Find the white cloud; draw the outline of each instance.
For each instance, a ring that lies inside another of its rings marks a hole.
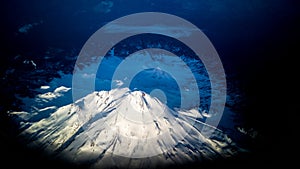
[[[105,27],[105,29],[104,29],[106,33],[133,33],[137,34],[142,33],[153,33],[162,34],[176,38],[184,37],[188,37],[192,35],[193,32],[198,30],[199,29],[194,29],[189,27],[179,26],[158,25],[142,26],[135,25],[137,26],[119,24],[115,23],[116,24],[111,23],[110,25]]]

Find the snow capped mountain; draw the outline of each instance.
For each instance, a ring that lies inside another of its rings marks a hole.
[[[85,65],[72,74],[61,74],[61,78],[55,78],[49,83],[45,83],[37,90],[38,94],[33,98],[21,98],[24,104],[21,112],[9,112],[11,116],[15,117],[20,124],[20,140],[31,149],[37,149],[49,155],[51,159],[56,159],[91,168],[164,168],[170,165],[187,164],[194,162],[210,161],[233,157],[243,151],[229,136],[219,129],[207,122],[217,120],[215,113],[211,113],[209,109],[210,102],[214,101],[209,97],[213,91],[208,75],[203,71],[204,67],[199,61],[184,56],[178,57],[168,52],[157,49],[151,51],[145,50],[139,51],[125,58],[114,56],[104,57],[99,66],[96,61],[98,57],[94,57],[95,61]],[[233,131],[232,114],[231,110],[225,109],[225,122],[220,122],[223,128]]]
[[[236,154],[239,150],[231,140],[219,130],[199,121],[202,117],[198,110],[181,110],[175,111],[169,108],[158,99],[147,94],[141,91],[132,91],[127,88],[119,88],[109,91],[104,91],[94,92],[70,104],[58,108],[48,117],[35,122],[28,123],[21,134],[30,146],[41,149],[48,152],[53,156],[64,159],[79,164],[86,164],[93,168],[109,168],[113,167],[126,168],[139,168],[163,166],[200,160],[214,159],[229,156]],[[209,138],[204,134],[209,130],[214,130],[214,132]],[[61,87],[56,90],[60,89],[68,89]]]

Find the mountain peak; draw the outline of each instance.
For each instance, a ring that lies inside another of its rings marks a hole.
[[[158,99],[147,94],[141,91],[132,91],[127,88],[118,88],[108,91],[100,91],[94,92],[84,97],[73,103],[59,108],[47,118],[41,120],[33,123],[22,134],[31,136],[28,141],[28,144],[33,146],[42,145],[44,150],[49,150],[58,156],[77,163],[87,163],[94,165],[112,162],[105,162],[106,157],[121,157],[125,160],[136,159],[140,159],[138,163],[144,163],[145,158],[155,159],[151,165],[155,166],[159,164],[169,164],[180,161],[190,161],[195,156],[205,156],[205,158],[212,158],[220,156],[216,154],[230,154],[234,152],[233,147],[227,146],[232,143],[222,132],[197,120],[199,112],[196,110],[180,110],[176,111],[169,108]],[[213,139],[208,138],[201,132],[207,130],[214,130]]]

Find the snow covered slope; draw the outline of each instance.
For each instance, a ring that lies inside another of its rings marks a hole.
[[[132,91],[127,88],[118,88],[110,91],[106,91],[94,92],[73,103],[58,108],[48,117],[35,122],[27,122],[23,132],[21,133],[28,145],[48,152],[51,156],[64,159],[77,164],[86,164],[93,168],[109,168],[113,167],[126,168],[149,168],[162,167],[172,164],[183,164],[187,162],[199,161],[234,156],[239,150],[231,140],[219,130],[205,124],[198,120],[202,118],[198,110],[181,110],[175,111],[170,109],[157,99],[141,91]],[[214,130],[213,136],[207,137],[205,133],[210,130]]]
[[[20,124],[20,140],[31,149],[37,149],[49,154],[51,159],[55,158],[75,164],[96,168],[155,168],[201,161],[213,161],[217,159],[230,158],[242,151],[225,133],[215,127],[206,124],[207,120],[214,119],[214,115],[208,112],[211,92],[210,81],[199,61],[184,57],[175,57],[168,53],[162,53],[158,50],[159,55],[155,55],[146,51],[137,52],[129,57],[124,58],[113,56],[105,57],[100,65],[94,63],[89,65],[75,74],[61,74],[61,78],[55,78],[49,83],[45,83],[37,90],[38,94],[33,98],[21,98],[24,103],[21,112],[9,112],[11,116],[15,117]],[[221,127],[233,131],[232,116],[226,108],[224,113],[226,117]],[[86,81],[93,85],[91,89]],[[198,106],[200,102],[200,93],[202,107]],[[74,81],[74,76],[79,78]]]

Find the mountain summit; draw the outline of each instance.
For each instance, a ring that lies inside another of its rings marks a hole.
[[[132,91],[127,88],[119,88],[108,91],[104,91],[94,92],[78,100],[74,103],[57,108],[50,116],[39,121],[28,123],[21,135],[26,136],[29,146],[36,147],[46,151],[58,158],[62,158],[77,164],[87,164],[93,168],[108,168],[112,167],[127,168],[137,167],[138,168],[162,166],[187,162],[212,159],[234,155],[238,150],[234,143],[221,131],[200,121],[202,117],[197,109],[185,110],[173,110],[169,108],[158,99],[147,94],[141,91]],[[206,136],[205,131],[214,130],[212,135]]]

